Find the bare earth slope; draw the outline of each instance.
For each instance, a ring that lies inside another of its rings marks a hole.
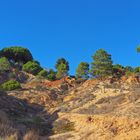
[[[111,84],[109,80],[104,82],[96,80],[88,80],[82,84],[74,85],[74,81],[70,82],[63,80],[53,82],[45,81],[35,81],[31,79],[31,80],[26,83],[22,85],[23,89],[9,92],[5,93],[0,93],[0,129],[3,124],[2,122],[4,122],[6,128],[10,128],[4,134],[0,133],[0,137],[12,134],[18,132],[20,136],[23,136],[27,131],[31,129],[35,129],[38,133],[40,137],[40,140],[102,140],[140,140],[140,84],[134,80],[134,83],[130,81],[118,81]]]
[[[57,121],[64,120],[66,119],[74,123],[74,130],[70,132],[64,134],[58,134],[50,137],[50,139],[56,140],[60,139],[60,140],[64,139],[73,140],[140,140],[140,88],[139,84],[117,83],[117,82],[112,84],[105,82],[106,83],[91,80],[86,82],[81,86],[73,90],[64,98],[64,104],[60,107],[61,111],[59,112],[59,116]]]

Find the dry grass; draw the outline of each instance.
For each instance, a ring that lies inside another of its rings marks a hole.
[[[0,140],[18,140],[18,137],[16,133],[15,134],[8,136],[4,138],[0,138]]]
[[[28,132],[27,132],[23,138],[23,140],[39,140],[39,135],[34,131],[30,131]],[[18,140],[19,139],[17,134],[16,133],[9,136],[3,137],[5,138],[0,138],[0,140]]]
[[[74,123],[69,121],[70,120],[64,119],[62,120],[61,120],[54,122],[53,127],[53,133],[56,134],[64,133],[72,131],[76,130],[75,129]]]
[[[27,133],[26,134],[23,139],[24,140],[39,140],[39,135],[36,133],[38,132],[36,132],[32,130]]]
[[[16,129],[15,129],[10,121],[7,116],[3,111],[0,111],[0,137],[5,139],[6,140],[12,140],[12,139],[16,140],[17,134],[17,133]],[[4,138],[5,137],[7,138]]]

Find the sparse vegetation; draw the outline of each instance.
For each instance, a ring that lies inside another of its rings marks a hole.
[[[6,138],[1,138],[0,140],[18,140],[18,137],[16,133],[9,136],[4,137]]]

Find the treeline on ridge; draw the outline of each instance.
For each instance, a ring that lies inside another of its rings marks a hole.
[[[39,62],[35,60],[34,59],[29,49],[23,47],[17,46],[12,46],[14,47],[3,48],[0,52],[0,73],[7,71],[9,71],[12,69],[16,69],[21,70],[34,75],[38,77],[39,78],[45,78],[48,80],[53,81],[57,79],[60,79],[65,76],[69,76],[69,69],[70,71],[69,63],[65,58],[61,58],[56,61],[55,68],[57,70],[50,69],[46,69],[42,68]],[[119,78],[124,75],[138,74],[140,71],[140,67],[132,68],[134,67],[128,66],[125,67],[119,64],[113,64],[113,62],[110,54],[106,51],[102,49],[98,49],[95,54],[92,56],[93,62],[90,64],[86,62],[82,62],[77,66],[75,77],[78,78],[85,79],[92,78],[96,78],[103,79],[109,76],[113,76],[114,77]],[[140,47],[138,47],[136,52],[140,52]]]

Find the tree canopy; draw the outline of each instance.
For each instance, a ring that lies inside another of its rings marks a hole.
[[[137,52],[140,53],[140,44],[137,48]]]
[[[133,72],[134,70],[134,68],[130,66],[126,66],[125,69],[126,71]]]
[[[32,61],[33,59],[32,55],[28,49],[26,48],[25,48],[18,46],[12,46],[14,47],[5,48],[0,51],[0,57],[5,57],[9,60],[16,62],[19,62],[24,64],[28,62],[28,61]]]
[[[4,48],[1,50],[0,51],[0,71],[5,71],[14,69],[23,70],[34,75],[37,75],[52,81],[53,80],[57,79],[61,79],[62,77],[70,75],[69,74],[69,63],[65,58],[61,58],[57,60],[56,65],[55,64],[56,71],[52,70],[46,70],[41,67],[39,62],[34,60],[32,55],[29,49],[21,47],[22,46],[11,46],[13,47]],[[128,66],[124,67],[124,66],[118,64],[114,64],[114,66],[112,60],[110,53],[109,55],[105,50],[101,49],[100,49],[96,51],[96,53],[91,57],[93,58],[93,62],[91,64],[91,68],[90,70],[90,65],[86,62],[81,62],[78,66],[76,70],[76,77],[79,78],[88,79],[90,74],[94,77],[101,78],[108,77],[106,76],[111,76],[119,78],[127,73],[139,73],[140,71],[140,67],[132,68],[134,67]],[[137,52],[140,52],[140,44],[137,48]]]
[[[69,65],[68,61],[67,61],[63,58],[61,58],[57,60],[55,67],[57,69],[57,73],[56,76],[58,79],[64,77],[62,76],[67,76],[68,74],[69,69]]]
[[[136,67],[134,70],[135,73],[140,73],[140,67]]]

